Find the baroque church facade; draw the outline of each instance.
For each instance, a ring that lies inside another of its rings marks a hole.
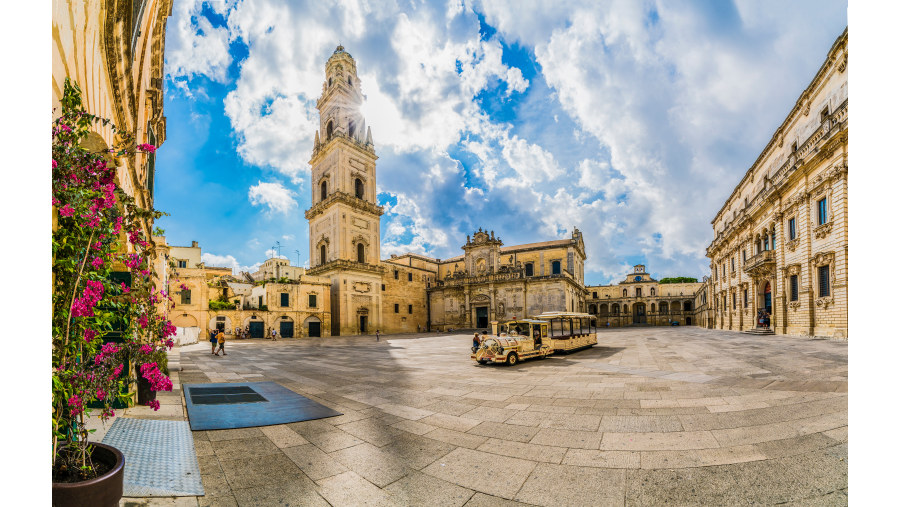
[[[568,239],[506,247],[492,231],[478,230],[468,237],[461,256],[443,260],[415,254],[380,259],[380,218],[384,211],[376,199],[376,156],[371,131],[360,111],[364,98],[354,58],[339,45],[327,62],[322,94],[317,103],[320,119],[310,163],[311,169],[312,205],[304,214],[309,222],[310,264],[309,275],[331,279],[331,336],[346,335],[407,332],[461,328],[487,328],[491,320],[530,316],[549,311],[585,311],[584,264],[586,256],[581,232],[576,229]]]

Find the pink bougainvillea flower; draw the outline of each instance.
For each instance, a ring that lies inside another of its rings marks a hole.
[[[148,321],[146,316],[141,316],[138,320],[138,322],[141,328],[147,328],[148,324]]]
[[[150,407],[155,411],[159,411],[160,405],[159,401],[155,400],[149,400],[147,404]]]
[[[147,152],[148,153],[153,153],[156,151],[156,147],[154,145],[148,144],[140,144],[136,146],[138,150]]]
[[[59,213],[61,216],[70,217],[74,215],[74,210],[70,204],[66,204],[66,205],[61,208],[60,207]]]
[[[89,329],[85,329],[84,334],[84,340],[87,342],[91,342],[97,335],[97,334],[96,330],[88,328]]]
[[[123,293],[127,293],[126,294],[130,292],[130,287],[128,286],[123,282],[121,282],[121,285]]]
[[[95,269],[99,269],[104,265],[103,260],[99,257],[94,257],[94,258],[91,263],[91,264]]]
[[[52,168],[55,169],[57,168],[58,164],[56,160],[54,158],[52,161]]]

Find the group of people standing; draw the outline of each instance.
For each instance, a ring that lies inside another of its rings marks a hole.
[[[224,345],[226,341],[226,336],[224,330],[218,329],[214,329],[210,331],[210,341],[212,345],[212,354],[218,356],[220,351],[223,355],[227,355],[224,349]],[[216,348],[218,344],[218,351]]]

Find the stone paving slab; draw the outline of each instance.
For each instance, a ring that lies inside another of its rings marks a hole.
[[[253,380],[274,382],[344,414],[334,418],[258,428],[192,433],[206,496],[194,498],[122,499],[135,505],[427,505],[505,506],[510,505],[740,505],[749,504],[846,505],[848,501],[847,461],[847,344],[843,342],[787,337],[762,337],[694,328],[602,329],[597,348],[512,367],[476,366],[469,358],[469,335],[424,334],[386,337],[379,343],[368,337],[232,342],[228,357],[210,357],[205,345],[181,347],[176,383]],[[185,421],[180,390],[164,397],[167,418]],[[330,359],[329,348],[360,361]]]

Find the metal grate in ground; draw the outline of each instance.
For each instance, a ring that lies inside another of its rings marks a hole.
[[[191,431],[187,421],[153,420],[121,417],[116,419],[102,441],[119,449],[125,457],[123,497],[176,496],[201,496],[205,495],[201,480],[201,476]]]

